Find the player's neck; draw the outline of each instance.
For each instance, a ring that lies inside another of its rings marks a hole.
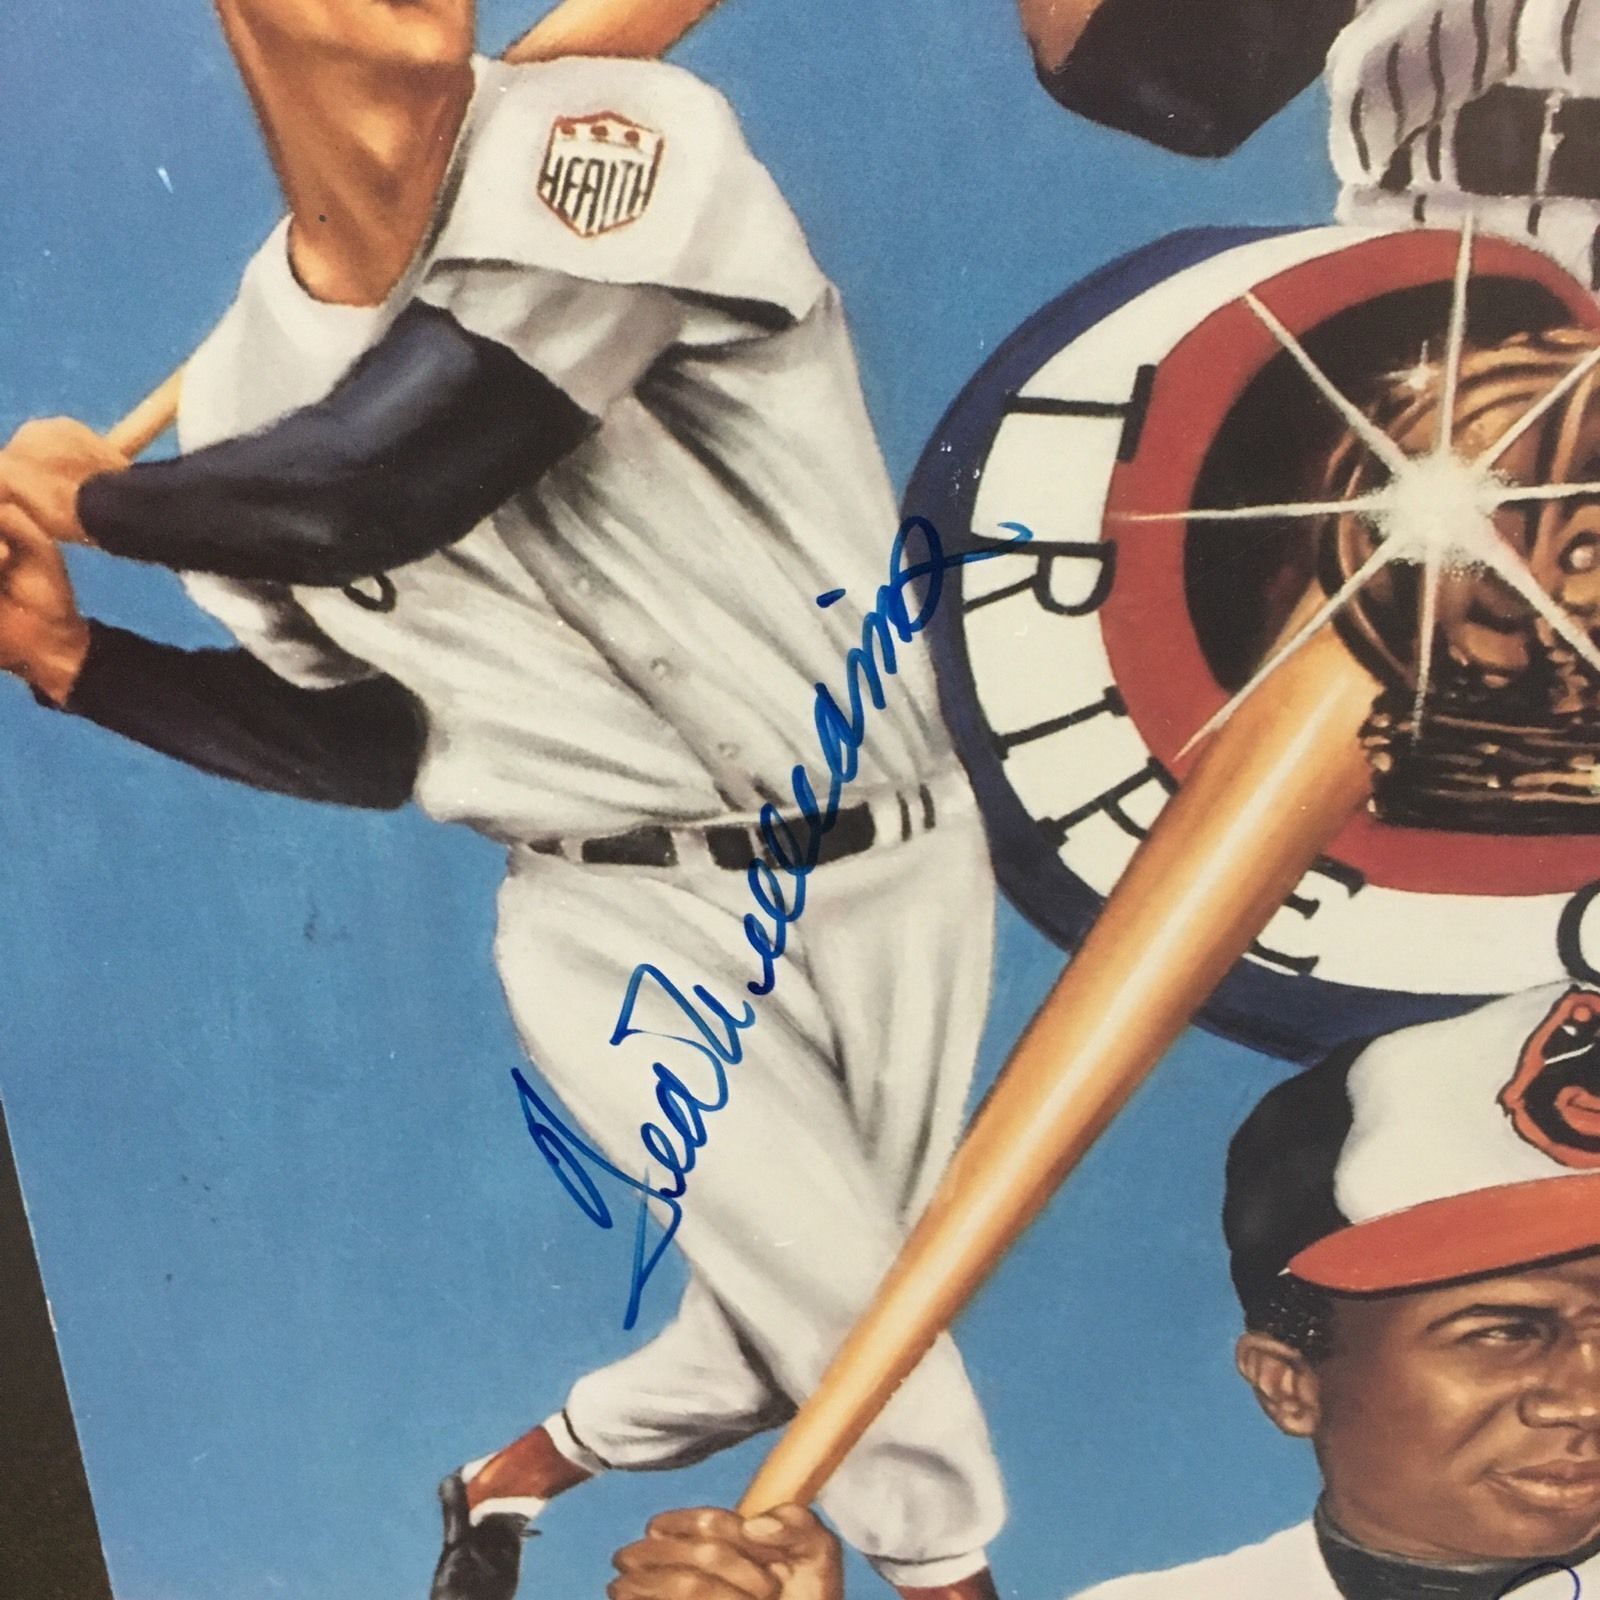
[[[1393,1554],[1355,1538],[1336,1521],[1325,1504],[1318,1504],[1314,1524],[1321,1554],[1344,1600],[1399,1600],[1422,1592],[1448,1600],[1498,1600],[1532,1571],[1576,1570],[1600,1553],[1600,1534],[1593,1537],[1578,1549],[1556,1557],[1442,1561]]]
[[[268,45],[244,20],[225,15],[228,35],[254,105],[292,217],[291,258],[297,277],[316,299],[359,305],[381,304],[399,280],[429,228],[474,84],[470,62],[368,61],[354,54],[307,49],[287,55],[281,41]]]

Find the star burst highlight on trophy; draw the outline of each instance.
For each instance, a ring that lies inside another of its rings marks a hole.
[[[1600,555],[1600,440],[1600,406],[1594,394],[1600,343],[1592,333],[1562,328],[1475,348],[1469,343],[1468,310],[1474,243],[1470,221],[1461,233],[1442,356],[1387,376],[1376,401],[1363,408],[1337,385],[1273,311],[1251,292],[1242,299],[1347,429],[1327,465],[1325,494],[1277,503],[1118,515],[1120,523],[1179,522],[1195,525],[1319,522],[1321,594],[1299,613],[1247,680],[1188,740],[1185,754],[1226,724],[1272,675],[1331,623],[1384,686],[1363,738],[1375,770],[1375,808],[1389,821],[1529,832],[1586,832],[1600,829]]]

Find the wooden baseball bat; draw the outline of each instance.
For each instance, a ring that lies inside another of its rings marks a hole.
[[[134,459],[147,449],[175,422],[184,371],[180,368],[169,376],[106,433],[106,441],[129,459]]]
[[[870,1423],[1168,1049],[1230,967],[1243,955],[1334,833],[1366,799],[1371,776],[1357,737],[1378,689],[1329,626],[1273,674],[1218,732],[1135,856],[1081,947],[1022,1037],[928,1207],[870,1305],[754,1480],[739,1507],[745,1516],[812,1499]]]
[[[505,51],[502,60],[519,65],[574,55],[651,58],[663,55],[721,2],[717,0],[562,0],[543,19]],[[106,440],[131,459],[140,455],[175,422],[184,369],[177,369],[106,433]]]

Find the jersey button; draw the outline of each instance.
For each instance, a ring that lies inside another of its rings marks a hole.
[[[730,741],[722,741],[717,744],[718,754],[723,758],[730,761],[736,759],[740,753],[740,746]]]
[[[649,663],[649,670],[652,675],[659,680],[664,680],[672,676],[673,670],[671,663],[664,657],[655,657]]]

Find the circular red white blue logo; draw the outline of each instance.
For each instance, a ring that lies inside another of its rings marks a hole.
[[[1272,504],[1306,481],[1307,462],[1326,456],[1341,422],[1269,327],[1273,320],[1344,390],[1423,361],[1446,339],[1459,236],[1422,230],[1382,235],[1321,227],[1303,230],[1205,230],[1173,237],[1108,267],[1031,318],[975,377],[940,424],[911,481],[905,511],[931,518],[952,550],[1008,540],[1003,523],[1024,523],[1034,536],[1027,545],[958,570],[959,593],[946,596],[935,640],[944,707],[984,808],[1002,887],[1036,925],[1068,950],[1075,947],[1188,767],[1183,747],[1247,680],[1315,572],[1315,552],[1295,526],[1186,521],[1189,508]],[[1282,1056],[1307,1060],[1344,1041],[1463,1010],[1485,997],[1569,977],[1600,984],[1600,835],[1470,833],[1391,824],[1362,813],[1338,833],[1204,1011],[1205,1026]],[[1467,302],[1473,337],[1499,338],[1558,325],[1600,326],[1596,300],[1539,253],[1486,237],[1477,241]]]

